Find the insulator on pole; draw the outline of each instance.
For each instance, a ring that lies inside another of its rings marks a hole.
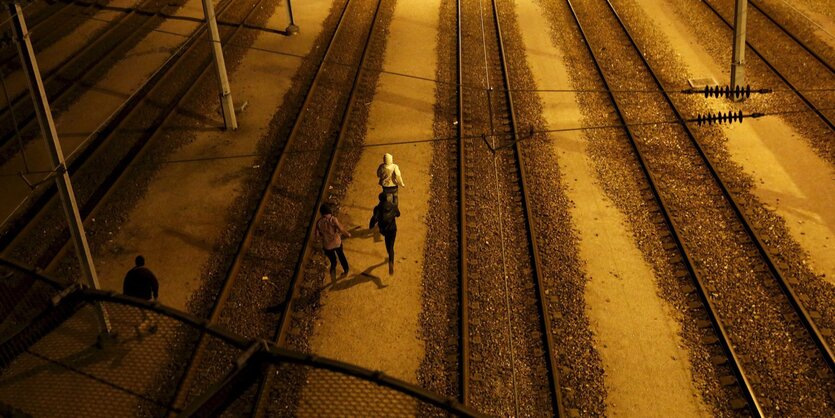
[[[773,93],[772,89],[765,88],[757,89],[752,89],[750,85],[746,85],[745,87],[739,86],[733,88],[728,85],[724,86],[706,86],[701,90],[689,88],[680,92],[687,94],[703,94],[705,98],[727,98],[732,99],[745,98],[749,98],[752,93],[759,94]]]
[[[726,113],[720,112],[714,115],[713,113],[708,113],[704,115],[698,114],[695,120],[699,126],[706,124],[711,125],[714,123],[718,124],[739,122],[741,124],[746,116],[741,110],[737,112],[730,111]],[[765,115],[761,113],[755,113],[750,115],[747,115],[747,117],[757,118]]]

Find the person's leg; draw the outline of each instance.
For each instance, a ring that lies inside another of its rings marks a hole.
[[[141,338],[145,327],[148,320],[148,316],[146,311],[144,310],[146,309],[138,308],[134,308],[139,310],[140,314],[140,321],[135,327],[137,334],[137,336]]]
[[[157,331],[157,324],[148,313],[145,309],[142,310],[143,322],[145,325],[145,329],[148,333],[152,334]],[[149,302],[153,302],[153,299],[149,299]]]
[[[398,186],[393,186],[389,187],[383,187],[383,192],[387,194],[387,199],[396,206],[398,205]]]
[[[347,259],[344,253],[343,246],[341,245],[336,249],[336,253],[339,259],[341,265],[343,269],[344,273],[346,273],[349,271],[349,267]]]
[[[324,253],[330,262],[330,273],[333,279],[334,277],[335,279],[336,269],[336,262],[337,262],[336,258],[337,258],[335,249],[324,249]]]
[[[392,231],[385,234],[385,243],[387,252],[390,260],[394,261],[394,247],[396,235],[396,231]]]
[[[396,235],[396,231],[386,232],[385,236],[385,242],[386,248],[389,258],[388,262],[389,268],[389,274],[393,274],[394,270],[394,246]]]
[[[392,197],[392,203],[396,206],[398,206],[399,202],[398,195],[398,186],[396,186],[392,187],[391,195]]]
[[[157,326],[148,313],[146,309],[139,308],[141,319],[140,323],[135,327],[137,332],[138,337],[142,338],[142,333],[146,332],[151,335],[157,331]]]

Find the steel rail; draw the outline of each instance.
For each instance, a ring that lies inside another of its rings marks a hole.
[[[584,43],[598,74],[606,89],[609,98],[620,122],[624,125],[624,129],[632,149],[637,157],[637,161],[651,191],[655,202],[661,213],[675,243],[677,251],[682,255],[682,263],[695,285],[696,290],[726,356],[729,360],[730,367],[735,376],[752,415],[756,417],[763,417],[762,407],[757,400],[750,380],[747,375],[742,369],[742,362],[733,345],[723,323],[719,318],[715,307],[708,295],[707,288],[698,271],[694,267],[694,262],[680,234],[681,227],[669,211],[669,205],[661,194],[658,186],[659,182],[649,168],[649,164],[636,140],[631,126],[626,123],[626,118],[621,109],[620,101],[613,95],[609,80],[602,68],[583,26],[570,0],[566,0],[575,22],[578,27]]]
[[[513,151],[516,158],[523,208],[525,212],[528,244],[531,251],[533,280],[536,288],[537,308],[540,314],[540,322],[545,350],[545,365],[549,378],[550,396],[556,417],[565,416],[555,359],[555,350],[551,329],[550,316],[546,303],[544,283],[540,276],[541,268],[537,239],[533,225],[534,215],[531,209],[525,167],[517,139],[517,124],[511,89],[510,75],[508,70],[497,2],[492,0],[494,27],[496,32],[502,76],[505,87],[504,92],[508,107],[511,137],[515,144]],[[466,187],[466,148],[463,130],[465,116],[462,87],[464,83],[462,55],[463,55],[463,35],[461,9],[461,2],[457,1],[458,45],[457,61],[458,71],[458,120],[457,133],[458,137],[459,213],[459,268],[460,272],[459,309],[460,317],[459,330],[461,373],[459,385],[462,402],[466,405],[470,405],[469,371],[470,367],[469,318],[469,277],[466,260],[467,252]]]
[[[459,353],[460,370],[459,387],[459,400],[466,405],[470,405],[469,375],[470,363],[469,312],[468,302],[469,298],[469,278],[466,266],[467,242],[466,230],[467,226],[465,198],[466,200],[465,161],[465,141],[463,129],[464,124],[463,75],[462,55],[463,43],[461,5],[461,1],[457,0],[456,4],[457,42],[457,53],[456,57],[458,77],[457,89],[457,106],[458,174],[459,209],[458,214],[459,226],[459,284],[459,344],[460,348]]]
[[[460,116],[459,125],[460,147],[460,163],[459,182],[461,182],[459,206],[462,215],[466,222],[467,192],[466,183],[466,166],[467,162],[466,145],[466,139],[478,139],[479,135],[463,135],[465,116],[463,89],[464,83],[463,44],[459,44],[458,56],[459,64],[458,69],[460,82],[458,86],[459,99],[457,112]],[[511,379],[509,383],[513,392],[513,415],[519,415],[519,402],[518,389],[515,376],[516,369],[513,342],[512,322],[510,308],[510,296],[507,281],[507,269],[505,255],[504,237],[501,222],[501,209],[497,208],[496,214],[502,259],[501,275],[504,279],[504,291],[505,309],[508,314],[507,320],[509,361],[511,372]],[[466,316],[462,315],[461,333],[466,337],[465,344],[460,347],[461,356],[465,358],[467,366],[467,371],[461,370],[463,374],[461,380],[465,386],[466,396],[466,405],[471,403],[469,364],[472,356],[469,335],[469,311],[470,307],[469,298],[469,280],[470,276],[467,262],[469,249],[464,245],[459,256],[461,263],[460,275],[467,278],[463,283],[467,291],[462,294],[460,304]],[[494,89],[490,81],[490,69],[491,63],[488,57],[487,37],[484,22],[483,1],[479,0],[478,4],[479,12],[479,32],[481,40],[481,47],[484,69],[484,83],[481,88],[486,94],[490,135],[495,134],[493,105],[491,94]],[[499,187],[498,164],[493,151],[493,157],[490,163],[492,167],[496,183],[496,192],[500,193]],[[463,34],[463,16],[460,12],[461,0],[457,1],[459,32]],[[461,225],[461,235],[466,243],[467,227],[466,223]],[[494,151],[492,143],[489,150]],[[507,135],[513,134],[509,131]]]
[[[182,62],[181,58],[194,49],[197,40],[205,33],[207,27],[205,23],[198,27],[164,63],[134,91],[128,99],[90,134],[84,142],[66,158],[69,172],[76,173],[91,156],[98,150],[99,146],[121,128],[128,118],[146,99],[149,94],[162,87],[161,82]],[[42,190],[31,206],[21,215],[17,217],[18,221],[7,229],[0,239],[0,254],[4,253],[29,232],[46,213],[47,206],[55,195],[56,189],[54,184]],[[83,218],[88,218],[85,214],[94,210],[101,198],[108,194],[107,185],[115,182],[136,157],[150,138],[157,133],[161,125],[157,123],[151,131],[147,132],[143,141],[117,165],[117,171],[109,175],[109,180],[98,186],[99,190],[93,196],[92,202],[79,202]],[[218,6],[217,15],[221,15],[233,4],[233,0],[227,0]],[[167,106],[163,114],[166,119],[175,109],[176,104]],[[212,64],[208,62],[203,66],[208,66]],[[57,261],[53,259],[51,265]]]
[[[207,323],[214,324],[218,321],[239,275],[245,256],[249,250],[259,221],[263,216],[272,194],[272,185],[276,183],[285,164],[288,149],[296,142],[303,115],[313,98],[313,93],[318,87],[323,71],[325,63],[329,61],[335,42],[336,37],[343,25],[348,7],[352,0],[346,0],[335,28],[328,43],[326,50],[318,64],[316,72],[302,104],[298,109],[293,126],[271,175],[270,181],[264,184],[255,210],[247,223],[247,229],[236,250],[236,255],[226,274],[222,287],[211,310]],[[199,364],[204,356],[208,341],[202,334],[197,346],[175,391],[174,406],[184,405],[188,394],[188,390],[197,374]]]
[[[802,89],[798,89],[793,83],[789,81],[787,77],[777,70],[775,66],[762,55],[750,42],[746,40],[746,44],[774,74],[792,90],[793,90],[809,109],[815,113],[831,130],[835,130],[835,124],[825,115],[807,98]],[[732,30],[733,30],[733,24],[726,19],[717,9],[706,0],[702,0],[703,5],[704,4]]]
[[[542,273],[540,256],[536,231],[534,223],[535,216],[530,205],[531,199],[527,184],[527,174],[521,147],[518,138],[518,126],[511,88],[511,78],[508,68],[498,9],[497,0],[492,0],[495,26],[498,41],[502,75],[506,89],[505,93],[510,117],[510,126],[514,148],[514,152],[519,172],[522,201],[526,216],[526,224],[528,241],[533,259],[533,279],[536,284],[538,308],[541,319],[540,323],[546,349],[546,366],[550,374],[549,385],[551,389],[550,393],[554,407],[554,412],[557,417],[566,417],[562,400],[561,390],[556,362],[556,353],[555,344],[553,340],[551,319],[547,304],[546,291]]]
[[[329,194],[329,187],[335,171],[334,169],[342,148],[341,144],[349,131],[349,125],[359,91],[359,86],[365,72],[366,62],[371,50],[370,46],[377,26],[379,14],[383,0],[377,0],[377,4],[372,18],[371,25],[364,43],[362,55],[353,81],[347,105],[344,110],[341,121],[339,132],[330,155],[326,172],[319,193],[317,200],[308,222],[308,229],[302,244],[303,250],[301,257],[297,260],[287,294],[284,299],[282,310],[273,340],[277,346],[282,347],[286,344],[287,336],[292,320],[293,310],[301,285],[305,267],[309,260],[312,253],[311,245],[316,227],[316,221],[319,207],[326,202]],[[265,374],[258,389],[256,404],[252,417],[264,417],[275,373],[271,367]]]
[[[663,84],[653,70],[642,51],[611,3],[611,0],[606,0],[610,8],[644,64],[671,109],[711,174],[716,181],[724,196],[737,216],[751,240],[754,244],[773,277],[781,288],[817,347],[830,370],[835,372],[835,355],[809,313],[800,301],[792,286],[784,277],[781,269],[773,259],[759,235],[751,226],[751,222],[740,206],[734,195],[718,173],[712,160],[707,154],[683,116],[667,92],[663,90]]]
[[[103,33],[97,35],[93,41],[85,44],[82,48],[66,58],[54,67],[44,72],[44,85],[52,103],[56,102],[83,85],[84,77],[69,79],[61,73],[73,66],[80,64],[82,68],[77,72],[85,75],[91,72],[98,71],[109,64],[106,58],[121,50],[121,47],[137,37],[145,35],[143,29],[160,19],[153,19],[169,5],[161,3],[154,15],[144,20],[134,29],[101,55],[94,56],[92,60],[85,63],[81,61],[89,53],[103,43],[109,41],[108,37],[118,30],[123,28],[122,24],[135,14],[136,8],[114,20]],[[17,144],[12,141],[16,136],[18,130],[22,134],[37,128],[37,121],[34,110],[29,104],[29,92],[25,88],[18,95],[11,99],[11,106],[4,107],[0,114],[0,121],[6,121],[10,119],[11,112],[15,112],[15,118],[17,119],[18,129],[5,130],[0,137],[0,164],[4,164],[8,161],[10,149]],[[54,84],[63,83],[58,92],[53,92]],[[142,6],[155,0],[142,0]],[[19,112],[25,112],[21,118]]]
[[[835,68],[831,65],[823,58],[815,52],[782,24],[777,21],[767,12],[753,0],[747,0],[753,7],[793,40],[808,53],[814,57],[818,61],[829,70],[830,73],[835,73]]]

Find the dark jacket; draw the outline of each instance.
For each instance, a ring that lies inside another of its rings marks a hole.
[[[128,296],[139,298],[145,300],[149,300],[158,298],[158,294],[159,286],[158,281],[154,274],[147,268],[143,266],[137,266],[128,271],[124,279],[123,288],[123,293]]]
[[[381,202],[374,208],[373,215],[370,221],[369,228],[373,228],[377,224],[379,224],[379,229],[382,234],[384,234],[397,231],[396,218],[400,216],[399,208],[391,202],[387,200],[382,202]]]

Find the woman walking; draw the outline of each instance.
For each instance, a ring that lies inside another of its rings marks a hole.
[[[342,236],[351,237],[350,233],[344,229],[336,217],[333,216],[331,207],[327,204],[323,204],[319,209],[321,216],[316,225],[316,236],[322,240],[323,250],[330,262],[330,272],[332,280],[336,281],[336,268],[337,256],[343,269],[343,274],[347,274],[349,270],[348,262],[344,254],[342,243]]]

